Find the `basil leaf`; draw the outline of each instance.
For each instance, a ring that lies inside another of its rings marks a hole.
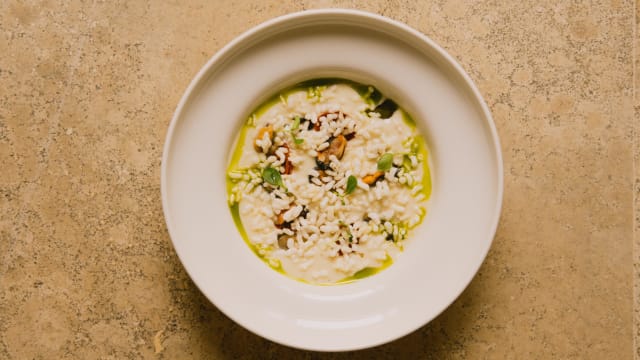
[[[392,165],[393,161],[393,154],[389,153],[384,153],[380,158],[377,163],[377,166],[378,170],[382,171],[386,171],[390,169]]]
[[[360,85],[356,85],[355,88],[363,100],[365,100],[370,106],[375,107],[382,99],[382,95],[376,88],[372,86]]]
[[[371,91],[368,96],[368,97],[371,101],[372,104],[377,104],[382,100],[383,96],[380,92],[379,90],[374,87],[370,87]]]
[[[357,180],[355,176],[352,175],[348,177],[346,186],[345,195],[347,195],[353,192],[355,189],[357,185]]]
[[[281,175],[278,170],[275,169],[271,167],[267,167],[263,169],[262,173],[262,177],[264,181],[272,185],[277,186],[284,186],[282,180]]]
[[[295,144],[299,145],[303,143],[304,141],[304,139],[300,138],[294,138],[294,140]]]
[[[375,112],[379,114],[381,119],[389,119],[398,108],[398,106],[395,102],[390,99],[386,99],[386,100],[377,106],[372,112]]]
[[[300,125],[301,119],[299,116],[295,116],[293,122],[291,129],[291,131],[297,131]]]

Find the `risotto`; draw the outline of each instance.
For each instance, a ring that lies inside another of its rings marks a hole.
[[[375,88],[339,79],[319,79],[300,84],[280,93],[256,109],[242,128],[235,143],[227,173],[228,201],[235,222],[242,236],[255,253],[273,268],[295,279],[314,284],[328,284],[343,283],[374,274],[388,266],[398,257],[413,229],[421,223],[426,213],[426,203],[432,190],[426,145],[410,116],[392,100],[385,97]]]

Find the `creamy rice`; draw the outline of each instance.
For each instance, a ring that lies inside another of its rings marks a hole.
[[[383,97],[376,89],[342,80],[322,80],[303,84],[283,92],[263,105],[252,114],[238,137],[228,171],[229,204],[240,232],[254,251],[272,267],[296,279],[315,284],[334,284],[370,275],[387,266],[398,256],[406,239],[426,214],[426,205],[431,189],[426,146],[409,116],[392,101]]]

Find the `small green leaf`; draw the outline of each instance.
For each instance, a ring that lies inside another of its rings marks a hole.
[[[295,116],[293,122],[291,129],[291,131],[297,131],[300,125],[301,119],[299,116]]]
[[[272,185],[277,186],[281,186],[285,187],[282,181],[281,175],[278,170],[275,169],[271,167],[267,167],[263,169],[262,173],[262,177],[264,181]]]
[[[357,180],[355,176],[352,175],[348,177],[346,186],[345,195],[347,195],[353,192],[355,189],[357,185]]]
[[[384,153],[380,158],[377,163],[377,166],[378,170],[382,171],[386,171],[390,169],[392,165],[393,161],[393,154],[389,153]]]
[[[300,138],[294,138],[294,140],[295,144],[299,145],[303,143],[304,141],[304,139]]]

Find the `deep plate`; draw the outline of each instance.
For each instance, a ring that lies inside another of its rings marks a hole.
[[[230,318],[256,334],[283,344],[304,349],[327,351],[353,350],[378,345],[405,335],[430,321],[452,303],[472,279],[487,253],[496,230],[502,201],[502,161],[497,133],[486,104],[468,76],[454,60],[428,38],[405,25],[380,16],[357,11],[332,9],[296,13],[271,20],[241,35],[216,54],[194,78],[177,108],[168,132],[162,162],[162,196],[165,218],[176,251],[188,273],[206,297]],[[225,177],[228,156],[237,131],[255,106],[277,91],[300,81],[319,77],[341,77],[376,86],[383,93],[394,99],[412,115],[426,139],[431,152],[433,190],[424,223],[414,231],[399,259],[388,269],[376,275],[350,284],[335,286],[313,286],[294,281],[270,269],[251,252],[238,233],[226,204]]]

